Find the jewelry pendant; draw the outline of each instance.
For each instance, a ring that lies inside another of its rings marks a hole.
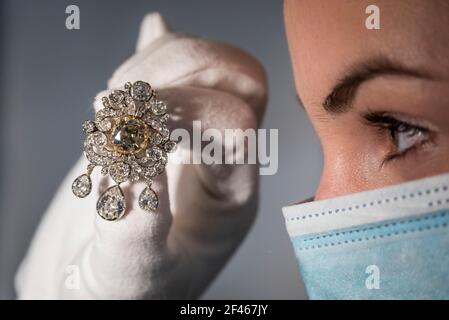
[[[104,219],[112,221],[120,219],[125,212],[126,202],[120,184],[127,181],[135,182],[139,180],[145,181],[147,185],[141,193],[138,200],[140,208],[149,212],[156,210],[159,202],[157,195],[151,188],[152,179],[164,171],[167,163],[167,152],[175,151],[176,143],[170,140],[170,132],[166,124],[169,117],[166,104],[156,98],[156,93],[147,82],[139,81],[125,84],[124,90],[115,90],[107,97],[102,98],[103,108],[96,112],[94,120],[88,120],[84,122],[83,127],[86,137],[84,144],[84,153],[89,162],[87,172],[77,177],[72,184],[72,191],[76,197],[85,198],[92,191],[92,182],[90,176],[95,167],[99,166],[103,175],[108,175],[117,183],[103,192],[97,202],[97,213]]]

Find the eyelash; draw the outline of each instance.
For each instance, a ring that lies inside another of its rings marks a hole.
[[[429,129],[422,126],[410,123],[403,120],[400,120],[391,115],[384,113],[369,112],[365,114],[364,113],[363,117],[369,125],[374,126],[378,128],[383,132],[387,131],[391,142],[397,148],[395,141],[395,135],[402,133],[412,132],[413,135],[418,134],[429,135]],[[429,138],[427,137],[426,139],[420,142],[416,143],[402,151],[393,151],[386,155],[382,163],[382,165],[393,160],[397,160],[404,157],[410,153],[411,151],[415,151],[419,147],[428,142]]]

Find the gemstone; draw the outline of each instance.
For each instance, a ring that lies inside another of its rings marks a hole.
[[[100,121],[97,126],[99,130],[105,132],[110,130],[112,125],[110,119],[107,118]]]
[[[134,171],[132,171],[130,175],[130,181],[132,182],[136,182],[140,179],[140,175],[136,172]]]
[[[152,161],[157,161],[161,159],[164,155],[164,151],[158,147],[156,146],[154,146],[146,150],[146,156]]]
[[[168,128],[164,126],[160,129],[160,131],[159,132],[163,140],[164,141],[168,140],[170,135],[170,132]]]
[[[130,92],[132,97],[137,100],[140,101],[145,101],[151,98],[152,94],[151,86],[147,83],[142,81],[136,81],[132,86]]]
[[[162,143],[164,139],[163,138],[159,133],[153,133],[152,135],[151,133],[150,140],[151,144],[156,145],[158,145]]]
[[[107,166],[103,166],[101,170],[101,174],[103,175],[107,175],[108,173],[108,167]]]
[[[113,108],[116,109],[120,108],[125,97],[124,92],[120,90],[114,90],[109,96],[109,100],[111,101],[112,105]]]
[[[156,172],[156,174],[160,174],[165,170],[166,158],[162,158],[160,162],[155,163],[154,168],[154,169]]]
[[[72,191],[74,195],[80,198],[84,198],[85,197],[90,193],[92,185],[89,175],[85,174],[78,176],[73,182],[72,185]]]
[[[174,152],[176,149],[176,144],[175,142],[170,140],[171,141],[167,141],[164,145],[164,147],[165,151],[171,153],[169,152]]]
[[[94,122],[90,120],[85,120],[82,126],[83,127],[83,131],[87,134],[87,133],[91,133],[95,131],[96,130],[96,126]]]
[[[130,116],[128,117],[123,117],[118,120],[112,130],[110,138],[110,143],[113,149],[118,152],[124,154],[132,154],[136,153],[140,151],[146,147],[148,141],[149,131],[148,126],[141,120]]]
[[[157,196],[155,192],[148,186],[142,192],[139,197],[138,203],[139,203],[140,208],[146,211],[153,211],[157,209],[159,201]]]
[[[162,129],[163,125],[158,119],[152,118],[148,121],[148,122],[151,127],[157,131],[160,131]]]
[[[167,110],[167,106],[164,102],[159,100],[153,99],[151,102],[151,111],[156,115],[161,115],[165,114]]]
[[[153,115],[149,112],[147,112],[143,114],[142,119],[147,123],[150,125],[151,125],[151,123],[154,119],[154,115]]]
[[[92,164],[100,166],[107,164],[108,160],[108,158],[104,156],[98,154],[94,152],[92,147],[87,146],[85,150],[85,154],[87,158]]]
[[[122,114],[122,111],[120,110],[116,110],[109,108],[103,108],[96,112],[95,117],[97,123],[104,119],[104,118],[118,116]]]
[[[137,159],[136,160],[136,161],[140,166],[147,167],[152,164],[152,163],[151,159],[145,156],[144,157]]]
[[[141,175],[143,174],[143,168],[136,162],[132,162],[131,165],[131,169],[130,180],[134,182],[139,180]]]
[[[116,162],[112,164],[111,164],[109,168],[109,173],[112,179],[117,183],[121,183],[127,180],[129,175],[130,175],[130,166],[127,164],[123,162]]]
[[[104,107],[108,108],[110,105],[109,101],[107,97],[103,97],[102,99],[102,103]]]
[[[134,115],[136,113],[136,109],[137,109],[136,105],[133,99],[128,95],[125,98],[126,109],[126,113],[132,115]]]
[[[165,123],[168,121],[169,117],[169,115],[167,114],[163,114],[165,115],[162,115],[159,119],[160,122],[164,124]]]
[[[122,216],[125,211],[126,206],[125,203],[125,199],[123,193],[121,189],[117,184],[107,189],[100,197],[97,202],[97,212],[103,219],[108,220],[117,220]]]
[[[152,166],[148,167],[147,167],[144,173],[144,177],[149,180],[156,176],[157,174],[156,168],[155,168]]]
[[[99,131],[98,131],[91,133],[87,138],[88,143],[92,145],[98,146],[102,146],[106,144],[107,140],[107,138],[105,134]]]

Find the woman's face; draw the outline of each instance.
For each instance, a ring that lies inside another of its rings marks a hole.
[[[375,4],[380,8],[380,30],[369,30],[365,28],[366,8],[373,1],[311,0],[286,0],[284,5],[285,23],[298,95],[321,140],[324,157],[324,168],[315,199],[322,199],[385,186],[449,171],[449,3],[445,0],[424,1],[420,0],[376,0]]]

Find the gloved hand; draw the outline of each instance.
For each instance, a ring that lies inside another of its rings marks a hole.
[[[190,151],[182,144],[174,154],[170,154],[166,172],[154,180],[152,187],[159,196],[159,207],[155,213],[143,212],[137,204],[138,193],[144,188],[143,183],[123,184],[128,211],[123,218],[115,222],[105,221],[96,214],[95,205],[101,191],[114,183],[101,175],[97,167],[91,175],[93,186],[92,193],[85,199],[75,198],[71,192],[71,184],[74,178],[85,171],[87,161],[83,156],[68,174],[43,218],[16,277],[16,286],[19,298],[29,299],[66,298],[88,299],[197,298],[221,269],[246,234],[255,216],[257,204],[258,166],[249,164],[239,165],[174,164],[170,157],[189,156]],[[126,82],[140,80],[148,82],[158,91],[158,97],[166,101],[173,119],[169,124],[170,129],[181,128],[192,129],[192,120],[202,120],[202,129],[215,128],[222,132],[226,128],[256,129],[262,118],[266,101],[266,83],[263,69],[254,58],[234,47],[225,44],[187,36],[170,32],[159,14],[149,14],[143,21],[135,54],[117,69],[108,83],[108,91],[99,93],[94,104],[97,109],[101,106],[101,98],[111,90],[123,87]],[[240,157],[246,150],[237,148]],[[228,144],[225,149],[232,150],[233,144]]]

